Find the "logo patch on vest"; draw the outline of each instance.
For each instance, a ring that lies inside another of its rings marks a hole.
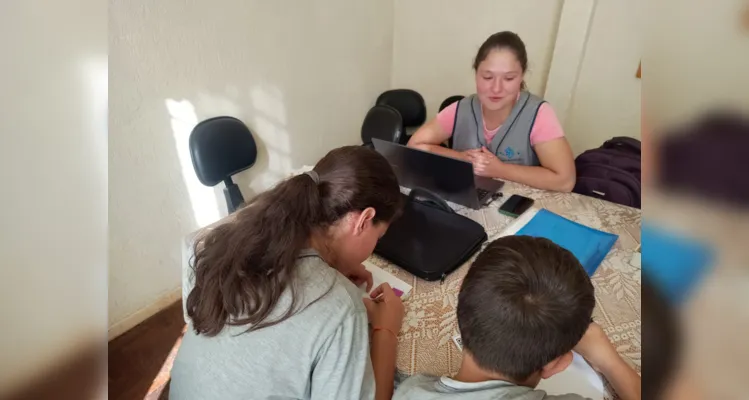
[[[504,148],[504,150],[500,153],[503,154],[507,159],[507,161],[519,158],[522,155],[518,152],[516,151],[511,147],[509,146]]]

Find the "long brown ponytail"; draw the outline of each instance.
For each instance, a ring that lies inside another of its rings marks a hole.
[[[318,162],[314,169],[319,178],[319,184],[310,176],[304,174],[293,177],[257,197],[237,212],[233,220],[208,231],[195,242],[192,264],[195,286],[187,297],[186,308],[196,333],[211,336],[218,334],[225,325],[247,326],[250,331],[279,323],[295,313],[296,297],[292,283],[296,259],[314,231],[323,231],[352,211],[361,211],[369,207],[375,208],[374,222],[390,222],[399,211],[400,197],[398,182],[388,162],[375,151],[359,146],[336,148]],[[268,320],[282,294],[289,287],[292,292],[292,303],[284,315]]]

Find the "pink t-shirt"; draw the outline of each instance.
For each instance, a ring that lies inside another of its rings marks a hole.
[[[564,133],[554,111],[548,103],[543,103],[539,108],[535,121],[530,134],[530,142],[532,146],[565,136]],[[454,126],[458,102],[456,101],[438,113],[436,119],[444,131],[452,134]],[[487,143],[491,143],[492,140],[501,127],[502,126],[490,131],[483,127],[485,139]]]

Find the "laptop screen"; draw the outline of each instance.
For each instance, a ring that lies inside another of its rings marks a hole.
[[[419,187],[433,192],[446,200],[461,204],[466,204],[466,196],[472,196],[475,202],[476,196],[475,183],[472,165],[468,162],[432,153],[377,139],[373,139],[374,148],[387,159],[393,168],[401,186],[409,188]]]

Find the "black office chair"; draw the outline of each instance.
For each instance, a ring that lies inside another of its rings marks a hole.
[[[441,111],[453,103],[457,101],[461,100],[466,96],[459,95],[455,95],[447,98],[443,101],[439,107],[439,111]]]
[[[361,137],[363,145],[368,147],[372,147],[372,138],[376,138],[397,143],[403,143],[403,137],[406,136],[403,126],[403,120],[401,115],[395,108],[385,105],[376,105],[370,109],[364,119],[361,130]]]
[[[376,101],[376,105],[387,105],[392,107],[398,111],[401,115],[403,120],[403,127],[404,133],[399,143],[404,144],[408,142],[408,132],[409,128],[415,129],[423,125],[426,119],[426,106],[423,97],[416,91],[409,89],[394,89],[386,91],[379,95]]]
[[[458,101],[462,100],[465,96],[459,95],[455,95],[447,98],[443,101],[439,107],[439,111],[441,111],[446,108],[450,105]],[[443,147],[452,148],[453,140],[451,136],[447,141],[447,143],[443,145]]]
[[[254,165],[257,157],[257,149],[255,141],[249,129],[242,121],[230,116],[220,116],[205,120],[196,125],[192,131],[189,140],[190,153],[195,173],[202,184],[212,187],[223,181],[225,185],[224,193],[229,213],[233,213],[244,203],[244,199],[239,188],[233,181],[231,176]]]

